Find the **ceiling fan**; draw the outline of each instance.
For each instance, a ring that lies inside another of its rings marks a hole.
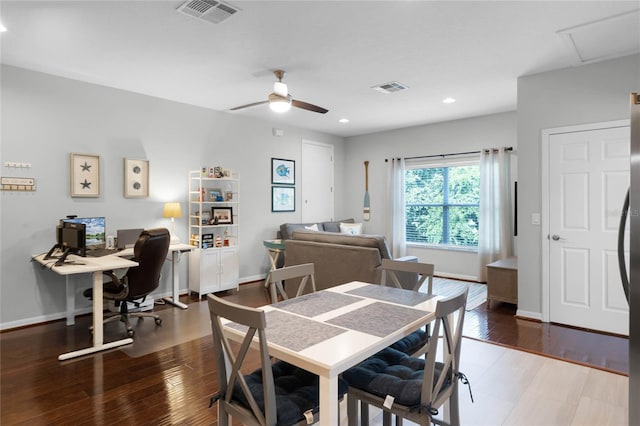
[[[267,100],[257,102],[231,108],[231,111],[247,108],[268,103],[272,110],[278,112],[284,112],[289,110],[292,106],[314,112],[324,114],[328,112],[327,109],[302,101],[294,99],[292,97],[288,92],[287,85],[281,81],[286,73],[284,70],[275,70],[274,74],[278,80],[274,84],[273,93],[269,94]]]

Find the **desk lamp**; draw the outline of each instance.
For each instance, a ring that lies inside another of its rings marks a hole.
[[[168,202],[164,204],[163,214],[163,218],[171,218],[171,244],[179,243],[179,239],[175,231],[175,223],[174,218],[181,218],[182,216],[181,208],[180,203],[176,202]]]

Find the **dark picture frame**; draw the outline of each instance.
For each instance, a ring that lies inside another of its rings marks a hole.
[[[291,186],[272,186],[272,212],[295,212],[295,187]]]
[[[271,183],[279,185],[295,185],[295,160],[290,160],[278,158],[271,158]]]
[[[229,224],[233,224],[233,212],[232,207],[212,207],[211,209],[213,224],[223,224],[221,225]],[[217,222],[216,220],[217,217]]]

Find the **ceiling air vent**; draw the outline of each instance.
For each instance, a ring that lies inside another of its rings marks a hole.
[[[375,90],[387,94],[393,93],[405,90],[407,90],[409,87],[401,83],[394,81],[386,83],[371,87]]]
[[[240,10],[237,8],[225,2],[214,0],[188,0],[176,10],[180,13],[202,20],[212,23],[219,23],[227,19]]]

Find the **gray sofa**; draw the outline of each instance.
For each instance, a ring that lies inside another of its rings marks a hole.
[[[324,289],[351,281],[360,281],[379,284],[381,276],[380,266],[382,258],[391,258],[385,237],[378,235],[349,235],[336,232],[317,231],[307,230],[302,226],[293,231],[289,239],[285,239],[285,256],[284,265],[288,266],[306,263],[315,263],[315,278],[317,290]],[[417,274],[408,274],[398,278],[405,283],[410,286],[417,281]],[[296,294],[299,284],[287,282],[286,291],[291,296]],[[417,261],[416,256],[408,256],[395,260],[412,261]]]
[[[340,233],[340,223],[356,223],[352,217],[348,219],[339,220],[333,221],[319,222],[307,223],[285,223],[281,225],[278,234],[279,239],[287,240],[292,238],[292,235],[295,230],[305,229],[314,225],[318,226],[318,231],[331,232],[336,233]]]

